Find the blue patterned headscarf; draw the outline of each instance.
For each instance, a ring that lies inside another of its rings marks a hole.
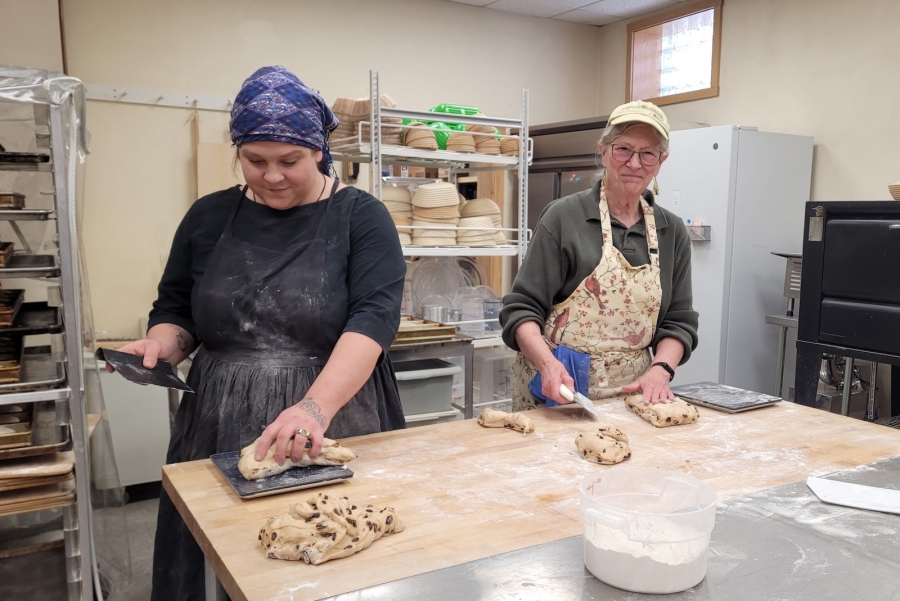
[[[244,82],[232,108],[230,125],[232,141],[236,146],[255,141],[272,141],[300,145],[323,152],[323,160],[320,166],[324,174],[330,173],[332,161],[328,146],[328,138],[339,122],[322,98],[305,85],[292,73],[282,66],[267,66],[259,69]]]

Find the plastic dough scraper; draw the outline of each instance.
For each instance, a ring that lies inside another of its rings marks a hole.
[[[600,414],[592,401],[577,391],[573,392],[569,390],[565,384],[560,384],[560,395],[564,397],[566,400],[573,401],[585,409],[589,414],[595,418],[599,418]]]
[[[813,477],[809,477],[806,484],[823,502],[856,508],[891,513],[900,514],[900,491],[837,481]]]

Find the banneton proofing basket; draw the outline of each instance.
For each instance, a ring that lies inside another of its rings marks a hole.
[[[717,494],[707,483],[681,473],[657,469],[618,467],[592,473],[582,479],[580,487],[581,512],[584,530],[584,559],[587,569],[601,581],[621,589],[639,593],[665,594],[683,591],[700,583],[706,575],[709,541],[715,522]]]

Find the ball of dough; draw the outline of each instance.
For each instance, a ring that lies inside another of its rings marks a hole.
[[[699,412],[695,406],[677,397],[666,403],[645,405],[642,392],[626,397],[625,402],[626,406],[647,421],[657,427],[665,427],[696,422],[699,418]]]
[[[602,464],[614,464],[619,463],[631,457],[631,452],[628,437],[617,428],[610,426],[602,426],[595,432],[584,432],[577,435],[575,442],[581,456],[586,460]]]

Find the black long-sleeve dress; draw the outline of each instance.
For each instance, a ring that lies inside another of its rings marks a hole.
[[[177,413],[167,456],[167,464],[206,458],[215,453],[239,450],[253,441],[284,410],[304,398],[343,332],[359,332],[380,343],[385,353],[360,391],[333,418],[325,436],[340,438],[405,427],[395,379],[387,352],[398,326],[405,265],[393,224],[384,206],[371,195],[350,187],[333,193],[329,199],[283,211],[250,201],[238,187],[205,196],[193,205],[178,228],[150,318],[150,326],[168,322],[184,329],[201,344],[187,380],[194,393],[185,394]],[[154,554],[153,599],[169,601],[203,599],[203,555],[164,491],[161,497]]]

